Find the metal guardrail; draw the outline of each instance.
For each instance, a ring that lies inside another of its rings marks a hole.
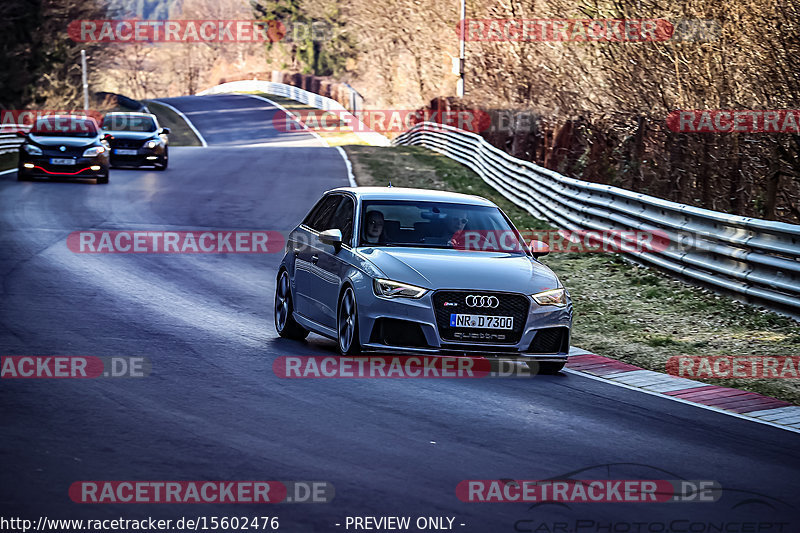
[[[24,125],[14,124],[8,124],[0,126],[0,154],[15,152],[24,141],[21,137],[17,136],[16,132],[29,127]]]
[[[481,178],[505,197],[536,217],[568,230],[634,230],[663,232],[669,239],[669,245],[662,251],[629,253],[636,259],[710,287],[735,294],[747,301],[800,317],[800,225],[796,225],[726,214],[676,203],[615,187],[569,178],[529,162],[515,158],[488,143],[478,135],[440,124],[421,123],[397,137],[393,142],[399,145],[422,145],[449,157],[473,169]]]
[[[318,109],[324,110],[337,111],[358,126],[353,133],[361,140],[371,145],[380,146],[388,146],[392,143],[384,136],[370,129],[359,120],[348,110],[336,100],[289,85],[279,83],[256,80],[242,80],[224,83],[197,93],[199,95],[209,95],[214,94],[258,92],[289,98]]]

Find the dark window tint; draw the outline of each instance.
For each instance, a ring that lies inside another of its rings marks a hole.
[[[61,115],[63,116],[50,116],[41,118],[37,120],[30,133],[34,135],[48,136],[93,137],[97,135],[97,128],[94,119],[76,116]]]
[[[316,231],[322,231],[329,229],[329,225],[338,206],[341,200],[341,195],[329,195],[322,200],[312,212],[304,223]]]
[[[136,115],[107,115],[103,121],[103,129],[111,131],[149,132],[155,132],[157,128],[154,119],[151,117]]]
[[[354,202],[350,197],[344,196],[339,204],[333,217],[327,229],[341,229],[344,244],[345,243],[350,243],[352,237],[354,213]]]
[[[324,202],[325,202],[326,198],[322,198],[316,203],[308,213],[304,219],[303,218],[302,224],[311,227],[311,223],[315,215],[321,207]]]

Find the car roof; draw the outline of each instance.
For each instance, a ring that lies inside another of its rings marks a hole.
[[[429,189],[394,187],[341,187],[326,192],[347,192],[353,194],[361,200],[398,200],[421,201],[432,201],[496,207],[494,203],[482,197],[445,191]]]
[[[60,121],[66,119],[73,123],[76,123],[80,121],[85,121],[91,123],[96,129],[100,129],[96,120],[91,116],[76,114],[53,114],[51,115],[45,115],[37,117],[33,126],[34,130],[38,126],[45,123],[52,123],[56,121]]]
[[[85,119],[94,120],[94,118],[88,115],[79,113],[69,114],[65,114],[49,114],[38,116],[37,120],[63,119],[65,118],[76,119]]]

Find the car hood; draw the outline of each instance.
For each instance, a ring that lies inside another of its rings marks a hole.
[[[82,137],[52,136],[30,135],[29,139],[38,145],[43,146],[65,146],[74,148],[88,146],[94,144],[98,138],[92,137],[88,138]]]
[[[114,139],[137,140],[143,140],[150,139],[156,136],[156,132],[139,132],[117,131],[111,131],[103,130],[113,136]]]
[[[360,253],[390,279],[432,289],[471,289],[504,291],[530,294],[560,287],[560,282],[552,270],[525,255],[500,252],[486,252],[438,249],[374,247],[360,249]]]

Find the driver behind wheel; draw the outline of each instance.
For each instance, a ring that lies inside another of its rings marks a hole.
[[[367,211],[364,229],[364,242],[371,244],[382,244],[386,242],[384,231],[385,222],[383,212],[376,210]]]

